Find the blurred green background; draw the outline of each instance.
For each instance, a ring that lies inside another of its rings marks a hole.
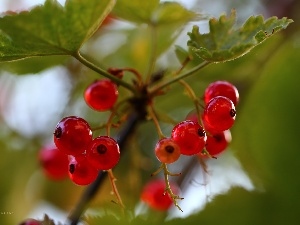
[[[242,188],[234,187],[228,192],[217,196],[205,206],[203,210],[189,217],[165,222],[167,224],[232,224],[255,225],[270,224],[278,225],[285,224],[293,225],[299,224],[300,202],[300,179],[298,173],[300,169],[299,133],[300,97],[299,91],[300,79],[300,38],[299,21],[300,3],[295,0],[229,1],[223,2],[202,0],[195,5],[209,15],[219,16],[223,12],[229,12],[231,8],[236,8],[240,22],[252,14],[263,14],[267,17],[275,15],[279,17],[286,16],[296,21],[286,29],[268,40],[243,57],[227,63],[211,65],[198,73],[201,78],[188,78],[196,92],[200,97],[207,84],[214,80],[225,79],[235,84],[240,92],[240,104],[237,110],[237,119],[232,131],[233,140],[229,150],[236,156],[256,187],[250,192]],[[7,122],[9,102],[19,82],[24,82],[25,76],[8,75],[7,71],[17,73],[24,70],[21,63],[0,65],[0,127],[0,180],[0,224],[12,225],[31,215],[38,215],[38,208],[61,219],[73,208],[85,187],[74,186],[68,179],[60,182],[51,181],[44,177],[37,159],[37,153],[44,144],[51,142],[53,129],[56,123],[63,115],[72,114],[84,116],[91,124],[96,124],[100,121],[105,121],[105,117],[93,112],[83,104],[81,94],[87,84],[98,76],[82,68],[75,62],[65,57],[59,58],[36,59],[39,61],[23,61],[29,71],[39,70],[36,65],[66,65],[66,73],[63,77],[64,102],[48,104],[49,109],[61,108],[52,112],[49,119],[42,125],[34,118],[36,114],[43,114],[46,109],[35,110],[35,98],[42,98],[31,90],[23,88],[23,95],[31,94],[31,99],[23,99],[30,109],[19,107],[17,111],[9,112],[15,117]],[[116,170],[121,193],[130,208],[134,208],[139,198],[139,191],[157,165],[151,151],[157,138],[153,125],[146,123],[141,126],[137,135],[131,139],[129,149]],[[145,70],[143,63],[147,53],[146,39],[143,27],[133,32],[130,28],[120,31],[108,28],[104,29],[90,41],[86,48],[93,58],[99,57],[104,65],[121,66],[126,65]],[[182,93],[182,88],[175,84],[170,91],[169,97],[160,97],[156,102],[158,109],[166,111],[176,119],[183,119],[193,106]],[[103,206],[115,209],[111,204],[110,187],[108,181],[90,205],[96,209]],[[98,47],[92,52],[93,47],[105,43],[105,38],[112,34],[120,36],[115,41],[124,41],[124,36],[130,36],[124,46],[111,48],[109,52],[97,52]],[[178,62],[173,58],[167,59],[162,65],[171,67]],[[44,103],[48,101],[47,96],[53,90],[45,88]],[[129,47],[140,49],[129,56]],[[21,117],[28,122],[19,123]],[[165,131],[170,130],[170,126],[165,125]],[[29,75],[34,78],[39,75]],[[61,78],[56,73],[57,79]]]

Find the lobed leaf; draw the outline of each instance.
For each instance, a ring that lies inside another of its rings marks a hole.
[[[245,54],[271,36],[281,30],[286,28],[289,24],[293,22],[292,20],[285,17],[281,19],[274,17],[264,20],[263,16],[252,16],[239,28],[235,28],[236,20],[236,12],[233,10],[229,16],[223,15],[218,19],[214,18],[209,20],[210,33],[200,34],[198,26],[194,26],[191,32],[188,33],[190,39],[187,44],[195,54],[206,61],[215,62],[222,62],[235,59]]]
[[[43,5],[37,6],[31,10],[13,14],[11,13],[3,16],[0,20],[0,62],[16,60],[24,58],[36,56],[57,55],[70,55],[78,51],[83,44],[90,38],[113,7],[115,0],[89,0],[85,1],[79,0],[67,0],[64,7],[55,0],[47,0]]]

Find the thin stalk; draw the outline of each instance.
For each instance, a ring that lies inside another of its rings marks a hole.
[[[188,83],[183,80],[179,80],[179,83],[182,84],[188,93],[189,97],[192,99],[195,106],[196,111],[197,113],[198,123],[201,124],[201,121],[199,116],[200,114],[199,101],[196,95],[193,90]]]
[[[108,173],[112,188],[113,192],[115,195],[117,199],[118,203],[121,207],[123,215],[125,213],[124,211],[125,207],[122,200],[117,188],[116,183],[117,180],[114,175],[112,170],[111,169],[107,171]]]
[[[92,70],[98,73],[111,80],[117,84],[131,91],[132,93],[137,94],[138,94],[136,88],[133,86],[113,75],[109,73],[103,69],[99,67],[93,63],[89,61],[80,54],[80,52],[76,52],[76,53],[72,55],[75,58],[83,64]]]
[[[165,135],[163,133],[159,124],[159,122],[156,116],[154,109],[152,105],[150,105],[149,110],[149,112],[150,116],[154,123],[159,137],[159,139],[165,138]]]
[[[149,95],[152,96],[153,96],[162,89],[178,81],[179,80],[183,79],[194,74],[195,73],[199,70],[205,67],[211,63],[206,61],[202,63],[188,71],[182,74],[175,77],[171,77],[171,78],[156,85],[151,89],[149,91]]]

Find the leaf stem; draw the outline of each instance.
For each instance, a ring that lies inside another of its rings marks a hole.
[[[135,87],[122,80],[115,76],[109,73],[88,60],[80,54],[80,52],[79,51],[72,55],[72,56],[82,63],[82,64],[101,75],[111,80],[117,84],[131,91],[132,93],[137,94],[139,94],[138,93]]]
[[[154,70],[156,61],[157,47],[157,33],[155,24],[150,24],[150,36],[151,44],[150,53],[149,66],[146,78],[146,82],[144,83],[148,84],[150,82],[152,74]]]
[[[204,62],[195,67],[184,73],[175,77],[173,77],[165,81],[164,81],[157,85],[152,88],[152,91],[150,88],[149,92],[149,95],[152,96],[153,96],[162,89],[182,79],[192,75],[198,71],[199,70],[205,67],[211,63],[212,62],[205,61]]]

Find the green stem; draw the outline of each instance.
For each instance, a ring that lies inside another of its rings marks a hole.
[[[212,62],[205,61],[204,62],[195,67],[188,71],[182,74],[175,77],[173,77],[168,80],[164,81],[159,84],[155,86],[151,89],[149,91],[149,95],[152,96],[153,96],[162,89],[182,79],[192,75],[198,71],[199,70],[205,67],[211,63]]]
[[[136,89],[131,85],[124,81],[111,74],[89,61],[80,54],[80,52],[76,52],[76,53],[72,55],[75,58],[84,65],[96,72],[111,80],[117,84],[120,85],[129,90],[133,93],[136,94],[138,94]]]

